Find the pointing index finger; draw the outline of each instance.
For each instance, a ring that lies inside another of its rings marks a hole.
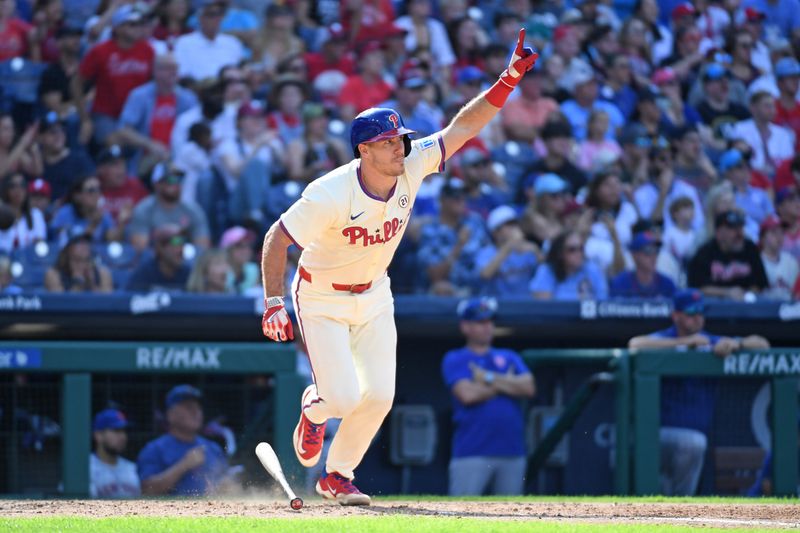
[[[517,56],[522,57],[526,31],[525,28],[520,28],[519,35],[515,53]]]

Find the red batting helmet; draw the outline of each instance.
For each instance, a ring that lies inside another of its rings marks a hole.
[[[359,144],[379,141],[399,136],[403,136],[406,157],[411,153],[411,142],[408,134],[416,132],[405,127],[402,118],[398,112],[388,108],[370,108],[357,115],[351,124],[351,144],[355,158],[361,157],[358,148]]]

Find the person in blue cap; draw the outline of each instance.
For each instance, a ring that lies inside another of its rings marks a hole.
[[[94,419],[92,429],[92,435],[95,445],[95,451],[90,456],[90,498],[110,498],[114,499],[139,497],[141,493],[140,482],[135,464],[121,456],[127,445],[127,429],[130,425],[125,415],[120,410],[110,408],[97,413]]]
[[[199,435],[203,427],[202,392],[191,385],[184,384],[173,387],[167,394],[165,403],[168,432],[145,445],[138,457],[138,470],[142,485],[142,494],[149,495],[196,496],[212,493],[227,481],[227,462],[222,449],[218,444]]]
[[[667,277],[656,270],[656,260],[661,248],[661,242],[653,232],[645,231],[634,234],[629,247],[634,263],[634,269],[621,272],[609,282],[610,297],[635,298],[672,298],[676,288],[674,283]]]
[[[455,425],[449,469],[449,494],[454,495],[480,495],[487,492],[494,494],[523,494],[526,465],[526,452],[524,438],[524,421],[519,399],[533,397],[535,393],[534,377],[519,355],[511,350],[492,347],[497,302],[492,298],[482,297],[462,301],[457,308],[461,331],[466,339],[466,346],[446,353],[442,363],[443,378],[453,397],[453,421]]]
[[[694,495],[697,490],[707,448],[707,437],[712,427],[715,403],[715,382],[707,378],[678,377],[662,379],[660,416],[661,424],[659,436],[661,457],[660,472],[661,492],[666,495]],[[665,349],[709,351],[720,357],[725,357],[736,351],[744,349],[766,349],[771,346],[765,338],[755,335],[739,338],[718,336],[704,330],[704,318],[705,306],[702,292],[696,289],[678,290],[673,299],[672,326],[664,330],[632,338],[627,345],[631,349]]]

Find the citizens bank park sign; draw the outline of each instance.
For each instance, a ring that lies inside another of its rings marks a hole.
[[[727,357],[723,361],[723,373],[726,375],[741,375],[746,376],[769,375],[800,375],[800,353],[754,353],[743,353],[733,354]]]

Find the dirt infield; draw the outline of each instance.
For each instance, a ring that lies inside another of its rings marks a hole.
[[[0,516],[5,518],[55,516],[110,517],[131,516],[164,517],[233,517],[308,518],[364,516],[401,515],[464,517],[495,520],[539,520],[599,522],[661,523],[738,528],[800,528],[800,506],[777,504],[699,504],[653,503],[539,502],[397,501],[378,499],[369,507],[344,507],[317,499],[308,500],[302,511],[292,511],[285,500],[252,498],[245,500],[150,500],[124,501],[30,500],[0,500]]]

